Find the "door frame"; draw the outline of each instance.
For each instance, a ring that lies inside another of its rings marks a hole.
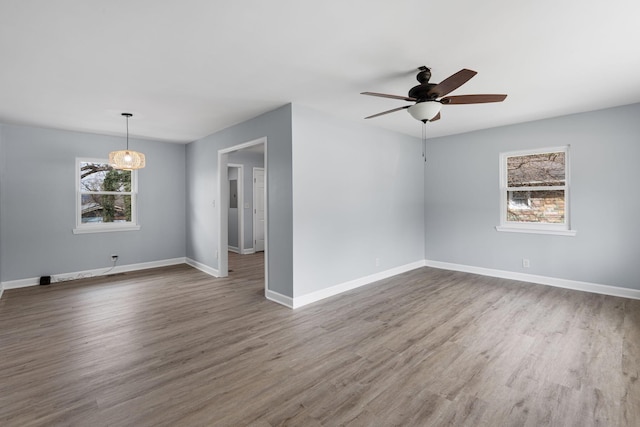
[[[238,198],[237,202],[238,206],[238,252],[243,255],[245,246],[244,243],[244,164],[227,163],[227,168],[236,168],[238,171],[237,186]],[[227,182],[230,182],[228,176],[227,177]],[[227,225],[228,223],[228,217],[227,219]]]
[[[264,253],[265,261],[265,295],[268,289],[268,232],[269,228],[268,205],[268,161],[267,150],[268,144],[267,137],[263,137],[226,148],[218,150],[218,201],[217,205],[218,221],[218,250],[216,254],[218,261],[218,277],[228,277],[228,218],[229,196],[228,173],[228,154],[232,152],[240,150],[261,144],[264,144],[265,195],[265,249]]]
[[[252,225],[253,242],[254,251],[258,252],[256,248],[256,219],[257,215],[256,202],[256,171],[258,170],[263,172],[265,193],[266,193],[266,172],[264,167],[253,167],[252,170],[253,171],[252,176],[252,187],[253,189],[252,194],[253,198],[253,202]],[[264,229],[265,239],[265,251],[266,249],[266,212],[267,208],[266,201],[266,194],[265,197],[264,203],[265,211]]]

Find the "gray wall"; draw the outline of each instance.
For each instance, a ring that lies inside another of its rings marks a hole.
[[[147,154],[148,166],[139,172],[139,231],[74,235],[75,209],[75,157],[105,157],[109,151],[122,148],[123,138],[12,125],[0,125],[0,282],[111,266],[109,254],[119,253],[121,265],[163,260],[185,256],[217,269],[217,211],[213,204],[217,191],[217,150],[266,136],[268,140],[269,288],[289,297],[296,297],[423,259],[640,289],[640,224],[637,220],[640,146],[640,104],[428,140],[428,164],[422,167],[420,140],[336,118],[299,106],[288,105],[187,145],[132,139],[131,146]],[[571,226],[579,232],[573,237],[496,232],[499,216],[499,152],[571,144]],[[523,270],[521,258],[530,258],[531,268]]]
[[[615,286],[640,289],[640,233],[638,185],[640,181],[640,104],[491,129],[429,140],[428,145],[429,160],[425,177],[425,259]],[[574,237],[497,232],[494,227],[499,224],[499,152],[566,145],[571,145],[571,224],[578,234]],[[531,268],[522,268],[522,258],[530,258]]]
[[[218,269],[218,260],[216,256],[219,234],[217,212],[213,202],[217,197],[218,185],[218,150],[240,144],[263,137],[268,137],[267,152],[268,235],[268,281],[270,289],[286,296],[293,297],[292,258],[292,204],[291,105],[286,105],[277,109],[242,123],[223,130],[187,145],[187,257],[212,268]]]
[[[264,154],[242,150],[240,151],[229,153],[228,159],[229,163],[241,164],[244,165],[244,174],[243,178],[244,186],[244,191],[243,195],[245,204],[248,203],[249,207],[244,209],[244,249],[250,249],[254,247],[253,238],[253,187],[252,183],[253,177],[253,167],[264,168]]]
[[[293,105],[293,158],[294,293],[297,297],[424,259],[424,181],[421,143],[418,139],[368,126],[362,121],[354,122],[346,121],[297,105]]]
[[[2,201],[0,207],[0,249],[1,281],[6,281],[87,270],[111,266],[110,253],[119,254],[119,265],[132,264],[184,257],[185,251],[185,146],[163,142],[131,139],[129,146],[146,154],[148,167],[139,171],[138,219],[142,229],[135,231],[83,234],[73,235],[72,230],[75,225],[75,157],[107,158],[109,151],[123,148],[124,138],[23,126],[1,125],[0,132],[2,144],[0,192]]]

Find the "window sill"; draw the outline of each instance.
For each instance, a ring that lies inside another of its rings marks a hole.
[[[89,226],[77,227],[73,229],[73,234],[80,234],[97,233],[110,232],[133,231],[140,230],[140,225],[117,225],[115,226]]]
[[[552,229],[530,228],[523,227],[501,226],[495,226],[496,230],[502,232],[512,232],[519,233],[538,234],[557,235],[566,236],[574,236],[577,234],[577,230],[564,230],[558,229],[556,230]]]

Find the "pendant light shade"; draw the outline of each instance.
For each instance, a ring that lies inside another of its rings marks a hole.
[[[129,170],[134,170],[144,168],[146,164],[144,153],[137,152],[129,149],[129,132],[128,121],[132,114],[130,113],[122,113],[122,116],[126,117],[127,129],[126,150],[113,151],[109,153],[109,163],[114,169]]]
[[[110,152],[109,157],[109,164],[116,169],[127,170],[131,170],[140,169],[145,167],[145,157],[143,153],[138,152],[130,150],[120,150],[116,151]]]

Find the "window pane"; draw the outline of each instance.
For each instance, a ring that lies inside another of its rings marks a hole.
[[[510,187],[553,186],[565,186],[565,152],[554,152],[549,153],[507,157],[507,185]]]
[[[106,191],[127,192],[131,192],[131,171],[116,170],[107,164],[102,163],[80,162],[80,190],[84,192],[91,191]]]
[[[565,221],[565,194],[564,190],[560,190],[546,191],[543,190],[539,191],[508,191],[507,217],[507,221],[514,222],[542,223],[563,224]]]
[[[131,195],[115,195],[93,194],[84,194],[82,197],[82,206],[81,223],[101,223],[124,222],[131,222]]]

